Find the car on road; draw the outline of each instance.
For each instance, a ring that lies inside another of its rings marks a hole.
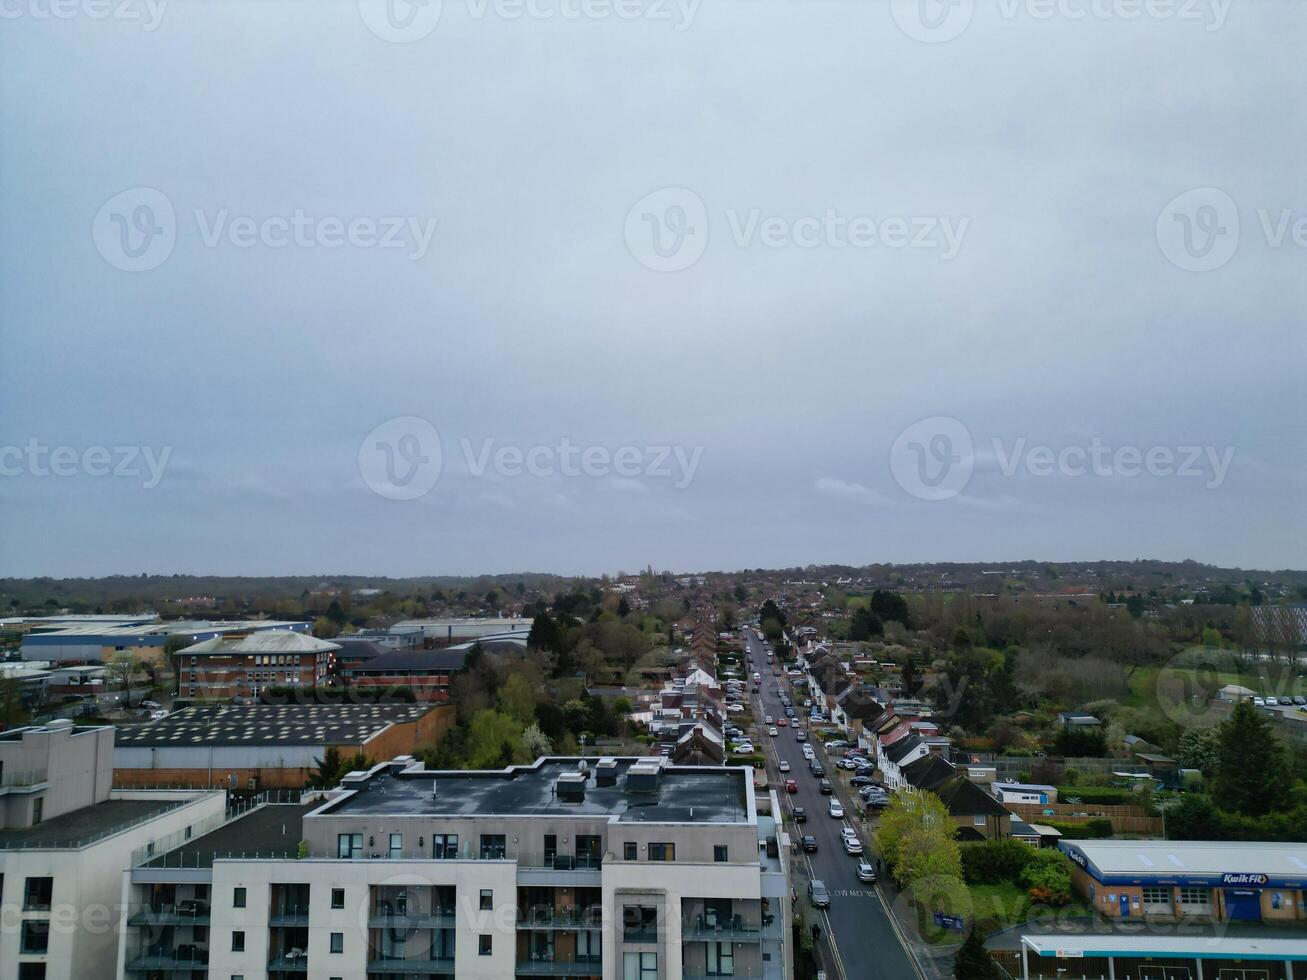
[[[798,788],[797,781],[792,778],[786,780],[785,785],[786,792],[793,794],[798,792]]]
[[[775,677],[780,677],[781,673],[778,669],[774,669],[771,674]]]
[[[819,879],[811,879],[808,885],[808,895],[813,907],[825,909],[830,907],[830,895],[823,881]]]
[[[831,781],[825,778],[819,778],[819,792],[823,795],[831,795],[833,791]]]
[[[139,707],[147,709],[158,709],[162,706],[156,701],[147,699],[139,702]]]
[[[803,744],[803,755],[810,763],[815,757],[815,753],[812,749],[810,744]]]
[[[832,798],[829,802],[828,811],[830,817],[837,819],[843,819],[845,815],[843,808],[838,800]]]
[[[726,710],[731,713],[743,713],[745,709],[742,704],[736,704],[729,704],[726,706]]]
[[[780,717],[777,721],[777,725],[780,727],[788,727],[789,723],[788,719],[785,717]]]
[[[779,733],[778,729],[774,726],[770,727],[768,733],[770,737],[778,737]]]
[[[840,835],[842,839],[859,839],[856,831],[851,826],[845,825],[840,828]]]
[[[850,785],[857,787],[870,786],[875,786],[874,780],[871,777],[862,775],[855,775],[850,780]]]
[[[807,820],[807,815],[806,808],[802,806],[794,806],[792,809],[793,816],[796,823],[805,823]]]
[[[801,730],[796,729],[796,740],[801,743],[808,741],[806,733]]]
[[[847,854],[854,856],[860,856],[863,852],[863,845],[859,839],[846,837],[842,839]]]
[[[818,843],[816,837],[811,835],[804,835],[800,838],[803,851],[807,853],[816,853],[818,850]]]
[[[810,761],[810,770],[813,776],[822,779],[825,777],[825,770],[815,759]]]
[[[876,882],[876,872],[872,865],[866,860],[860,860],[857,866],[857,876],[860,881],[867,882]]]
[[[774,724],[774,719],[772,715],[769,714],[765,716],[765,723],[769,725]]]
[[[781,760],[779,763],[779,771],[783,773],[789,772],[791,769],[790,763],[786,760]]]

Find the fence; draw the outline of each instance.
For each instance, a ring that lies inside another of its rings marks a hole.
[[[1063,823],[1082,824],[1092,819],[1106,818],[1111,821],[1114,833],[1161,834],[1163,827],[1162,818],[1150,816],[1143,807],[1123,805],[1086,804],[1044,804],[1004,803],[1007,809],[1028,823],[1040,823],[1050,820]]]

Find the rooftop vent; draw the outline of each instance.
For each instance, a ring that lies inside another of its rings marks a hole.
[[[597,786],[614,786],[617,780],[618,772],[618,763],[615,758],[607,757],[599,760],[595,767]]]
[[[661,759],[657,761],[650,759],[636,762],[628,768],[626,776],[626,787],[629,792],[636,793],[656,793],[659,787],[661,771]]]
[[[564,772],[559,775],[556,781],[556,792],[560,801],[564,802],[579,803],[584,801],[587,781],[586,774],[579,772]]]

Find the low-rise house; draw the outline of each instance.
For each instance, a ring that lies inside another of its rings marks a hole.
[[[1043,784],[1000,782],[993,782],[993,793],[999,801],[1005,803],[1019,803],[1045,805],[1056,803],[1058,799],[1058,792],[1055,786]]]
[[[1062,712],[1057,715],[1060,726],[1066,729],[1085,730],[1101,728],[1101,720],[1090,714],[1079,712]]]

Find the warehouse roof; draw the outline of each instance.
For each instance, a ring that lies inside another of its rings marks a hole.
[[[413,722],[435,708],[431,705],[399,703],[395,704],[277,705],[209,705],[186,708],[159,720],[136,726],[119,726],[116,735],[117,747],[150,746],[154,747],[200,745],[361,745],[392,724]]]
[[[238,632],[217,636],[185,648],[180,653],[186,655],[223,655],[253,653],[288,654],[307,654],[339,650],[339,645],[289,629],[260,630],[248,633]]]
[[[1101,840],[1062,842],[1063,850],[1076,850],[1104,875],[1207,875],[1218,876],[1233,873],[1285,875],[1297,878],[1307,876],[1307,843],[1239,842],[1222,841],[1194,842],[1135,840]]]
[[[1080,958],[1087,957],[1168,957],[1230,960],[1234,959],[1292,961],[1307,961],[1307,943],[1300,939],[1285,939],[1223,936],[1199,937],[1140,935],[1022,935],[1022,944],[1042,957]]]

